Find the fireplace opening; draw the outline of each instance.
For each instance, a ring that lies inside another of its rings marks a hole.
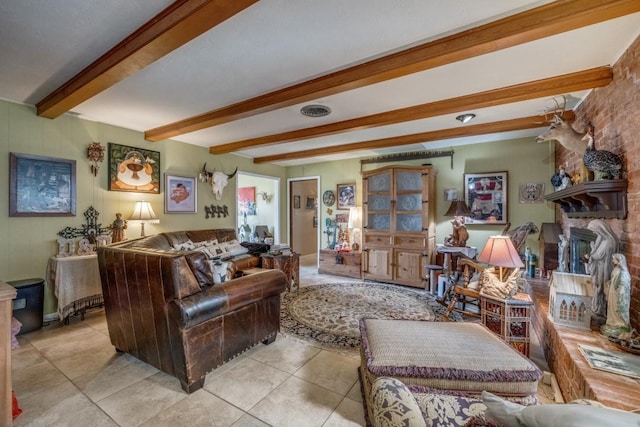
[[[576,274],[587,274],[586,257],[591,251],[591,243],[596,240],[597,235],[590,230],[583,228],[571,227],[569,240],[570,248],[570,272]]]

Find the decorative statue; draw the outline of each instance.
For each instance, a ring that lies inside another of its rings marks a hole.
[[[113,221],[111,229],[112,237],[112,243],[120,242],[126,239],[124,231],[127,229],[127,221],[122,219],[122,213],[116,213],[116,219]]]
[[[591,250],[588,256],[588,265],[594,288],[594,296],[592,302],[592,312],[603,320],[606,315],[606,307],[604,289],[605,283],[610,279],[613,266],[612,255],[619,251],[619,242],[617,237],[609,225],[603,220],[596,219],[590,222],[587,227],[590,230],[597,236],[595,241],[591,243]]]
[[[563,234],[559,234],[558,251],[558,272],[569,272],[569,251],[568,238]]]
[[[615,253],[612,257],[614,266],[607,294],[608,299],[607,306],[607,317],[606,324],[601,327],[601,334],[616,338],[622,333],[631,331],[629,314],[630,302],[630,290],[631,278],[629,273],[625,256],[620,253]]]
[[[465,247],[467,241],[469,237],[469,234],[466,228],[464,217],[460,216],[456,216],[451,222],[453,229],[453,233],[447,237],[446,237],[444,242],[445,246],[458,247]]]

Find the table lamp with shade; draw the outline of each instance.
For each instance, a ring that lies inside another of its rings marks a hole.
[[[129,221],[137,221],[141,223],[141,237],[145,237],[145,232],[144,227],[146,222],[156,224],[160,222],[153,210],[149,201],[137,201],[135,205],[134,210],[132,214],[129,219]]]
[[[477,258],[478,261],[496,267],[498,272],[497,276],[488,269],[483,272],[487,277],[483,284],[482,291],[484,293],[502,298],[511,298],[517,291],[516,276],[519,271],[524,265],[518,253],[509,236],[504,235],[490,236],[484,248]],[[509,276],[505,276],[508,269],[513,269]]]
[[[351,237],[350,241],[352,250],[357,251],[360,247],[361,231],[360,229],[362,225],[362,207],[351,207],[350,209],[347,229],[351,229]]]

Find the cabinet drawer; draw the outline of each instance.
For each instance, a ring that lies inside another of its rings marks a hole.
[[[394,238],[394,246],[399,246],[413,248],[424,248],[427,244],[426,239],[424,235],[415,235],[409,236],[396,235]]]
[[[392,238],[389,234],[385,235],[371,234],[368,233],[364,235],[364,243],[367,245],[388,245],[392,244]]]

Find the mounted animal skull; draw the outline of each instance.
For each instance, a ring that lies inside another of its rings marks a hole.
[[[231,179],[236,175],[238,168],[236,167],[235,171],[231,174],[226,174],[220,171],[216,171],[210,172],[206,170],[206,162],[198,176],[200,182],[206,182],[211,184],[212,191],[217,201],[222,198],[222,193],[224,189],[228,183],[229,179]]]

